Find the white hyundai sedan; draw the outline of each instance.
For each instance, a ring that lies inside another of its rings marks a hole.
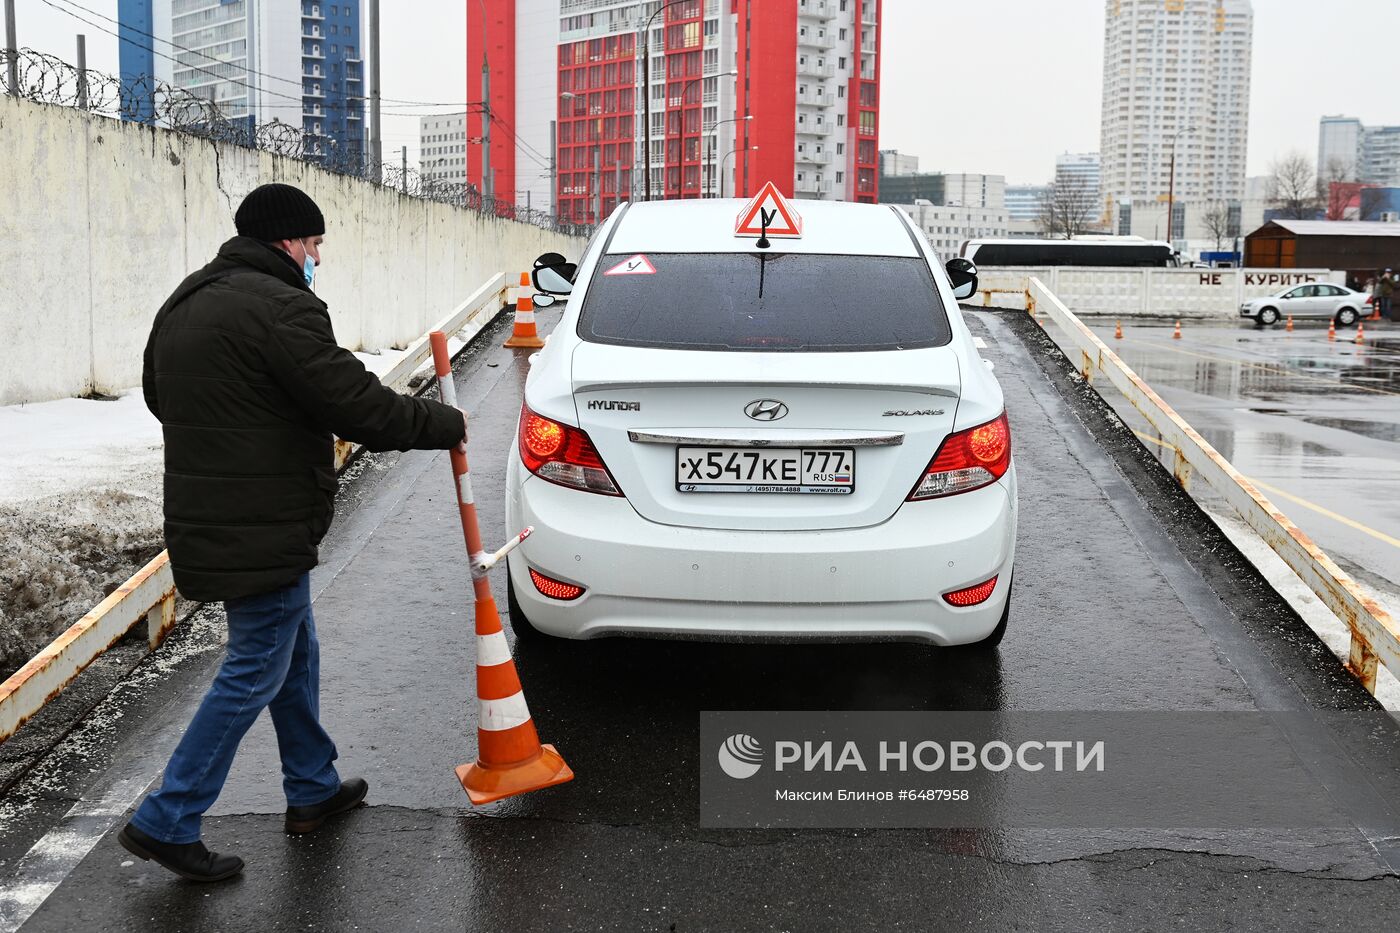
[[[1007,627],[1017,516],[1015,472],[1002,390],[976,349],[956,302],[977,286],[971,262],[954,258],[946,275],[922,234],[894,207],[825,201],[784,202],[775,190],[746,227],[754,202],[716,199],[625,204],[597,229],[577,267],[550,253],[536,261],[536,289],[568,295],[568,308],[530,370],[507,479],[507,527],[536,530],[509,558],[510,611],[516,632],[583,638],[618,634],[723,640],[892,640],[954,645],[998,645]]]

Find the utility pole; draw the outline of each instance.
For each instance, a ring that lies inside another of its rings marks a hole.
[[[18,65],[18,49],[16,29],[16,18],[14,0],[5,0],[6,47],[8,66],[8,93],[12,96],[18,96],[19,92]]]
[[[559,219],[557,173],[557,121],[551,120],[549,124],[550,189],[550,196],[551,212],[556,225]]]
[[[491,200],[494,196],[494,182],[491,169],[491,137],[490,76],[483,30],[482,100],[482,176],[483,200]]]
[[[77,79],[78,109],[88,111],[88,86],[86,72],[86,57],[85,34],[78,34],[76,51],[77,57],[77,68],[78,74]]]
[[[381,167],[383,161],[380,102],[380,29],[379,0],[369,0],[370,79],[369,83],[370,97],[370,157],[373,163],[376,181],[381,181]]]
[[[402,192],[406,195],[408,192],[408,180],[407,147],[405,145],[401,147],[401,180]]]
[[[593,214],[595,227],[601,221],[601,176],[600,167],[601,143],[593,149],[593,183],[594,195]]]
[[[620,158],[615,163],[615,187],[616,203],[619,204],[624,200],[622,189],[622,170]]]

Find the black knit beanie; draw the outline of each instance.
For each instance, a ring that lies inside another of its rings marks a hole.
[[[298,188],[286,184],[272,183],[258,186],[246,196],[234,214],[237,234],[268,242],[324,235],[325,225],[322,213],[313,200]]]

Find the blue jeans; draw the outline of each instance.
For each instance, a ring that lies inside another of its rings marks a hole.
[[[239,744],[264,707],[268,707],[276,732],[284,777],[283,786],[289,806],[313,805],[327,800],[339,790],[340,779],[333,763],[337,756],[335,746],[319,722],[319,647],[315,632],[309,590],[309,576],[304,574],[294,583],[272,592],[225,601],[229,637],[225,659],[165,770],[161,788],[147,796],[131,819],[138,829],[159,840],[171,843],[190,843],[199,839],[201,815],[213,804],[222,789]]]

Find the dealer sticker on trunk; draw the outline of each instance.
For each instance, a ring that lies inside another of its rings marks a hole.
[[[854,449],[834,447],[804,448],[721,448],[683,446],[677,448],[676,487],[682,492],[776,493],[781,494],[851,494],[854,487]]]

